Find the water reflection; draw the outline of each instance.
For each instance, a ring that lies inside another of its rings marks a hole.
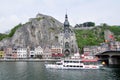
[[[107,68],[104,70],[59,70],[47,69],[44,67],[44,63],[42,62],[0,62],[0,80],[120,80],[120,69],[116,68]]]
[[[114,78],[116,79],[114,80],[120,80],[120,68],[113,68],[111,69],[111,73],[112,73]]]
[[[114,69],[116,70],[112,69],[108,68],[110,69],[105,68],[107,69],[103,70],[53,70],[47,69],[47,73],[50,74],[47,76],[52,77],[53,80],[57,80],[55,79],[60,80],[119,80],[120,78],[120,69]]]

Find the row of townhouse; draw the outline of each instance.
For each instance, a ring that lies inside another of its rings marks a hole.
[[[5,47],[4,50],[4,54],[3,52],[4,56],[2,56],[6,59],[10,59],[21,58],[27,58],[27,48],[23,48],[21,47],[17,48],[13,47],[15,48],[9,47]]]
[[[104,46],[88,46],[84,47],[83,52],[84,58],[89,58],[87,59],[95,58],[95,55],[99,53],[101,53],[107,51],[108,51],[108,47],[105,47],[108,45]]]
[[[62,47],[58,46],[52,46],[51,48],[52,58],[58,59],[64,56],[62,53]]]
[[[38,47],[33,48],[35,47],[26,47],[28,48],[24,47],[6,47],[2,50],[0,50],[0,58],[9,59],[22,59],[25,58],[23,59],[30,58],[36,58],[45,59],[57,57],[60,56],[58,54],[62,54],[62,48],[58,46],[52,46],[51,48],[49,47],[41,48],[41,46],[36,46]],[[54,56],[54,54],[56,54],[59,56]]]
[[[93,56],[99,53],[101,53],[107,51],[120,51],[120,42],[116,41],[117,42],[104,43],[103,43],[99,46],[87,46],[83,48],[83,55],[88,58],[93,58]]]
[[[113,41],[109,43],[109,49],[114,51],[117,50],[115,51],[120,51],[120,42],[117,41]]]

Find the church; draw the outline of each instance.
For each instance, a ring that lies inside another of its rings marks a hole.
[[[61,31],[59,35],[59,39],[58,40],[60,44],[60,45],[62,48],[62,52],[65,56],[69,56],[74,54],[75,53],[79,52],[78,47],[76,41],[75,33],[74,32],[72,28],[69,23],[68,19],[68,15],[66,13],[65,18],[64,25],[62,30]]]

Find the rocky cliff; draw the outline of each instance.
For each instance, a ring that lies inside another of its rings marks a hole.
[[[22,25],[22,27],[20,27],[20,28],[16,30],[15,34],[10,38],[4,39],[1,41],[0,42],[0,46],[19,46],[23,47],[23,46],[27,47],[28,46],[33,46],[31,47],[37,46],[39,45],[43,47],[45,46],[52,45],[54,41],[55,42],[57,40],[58,34],[63,27],[63,24],[58,21],[55,19],[53,17],[41,14],[37,14],[36,17],[37,18],[32,18],[28,20],[30,21]]]

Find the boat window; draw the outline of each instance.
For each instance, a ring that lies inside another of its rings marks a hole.
[[[73,61],[73,63],[79,63],[79,61]]]
[[[80,61],[80,63],[83,63],[83,61]]]
[[[79,66],[82,67],[84,66]]]
[[[69,61],[64,61],[64,63],[69,63]]]
[[[72,65],[68,65],[65,67],[74,67]]]
[[[73,61],[73,63],[76,63],[76,61]]]
[[[96,65],[98,63],[96,62],[84,62],[85,65],[90,65],[88,64]]]
[[[89,65],[89,62],[84,62],[85,65]]]
[[[79,61],[64,61],[64,63],[79,63]],[[81,61],[81,63],[82,63],[82,62]]]
[[[57,65],[62,65],[62,63],[57,63]]]

